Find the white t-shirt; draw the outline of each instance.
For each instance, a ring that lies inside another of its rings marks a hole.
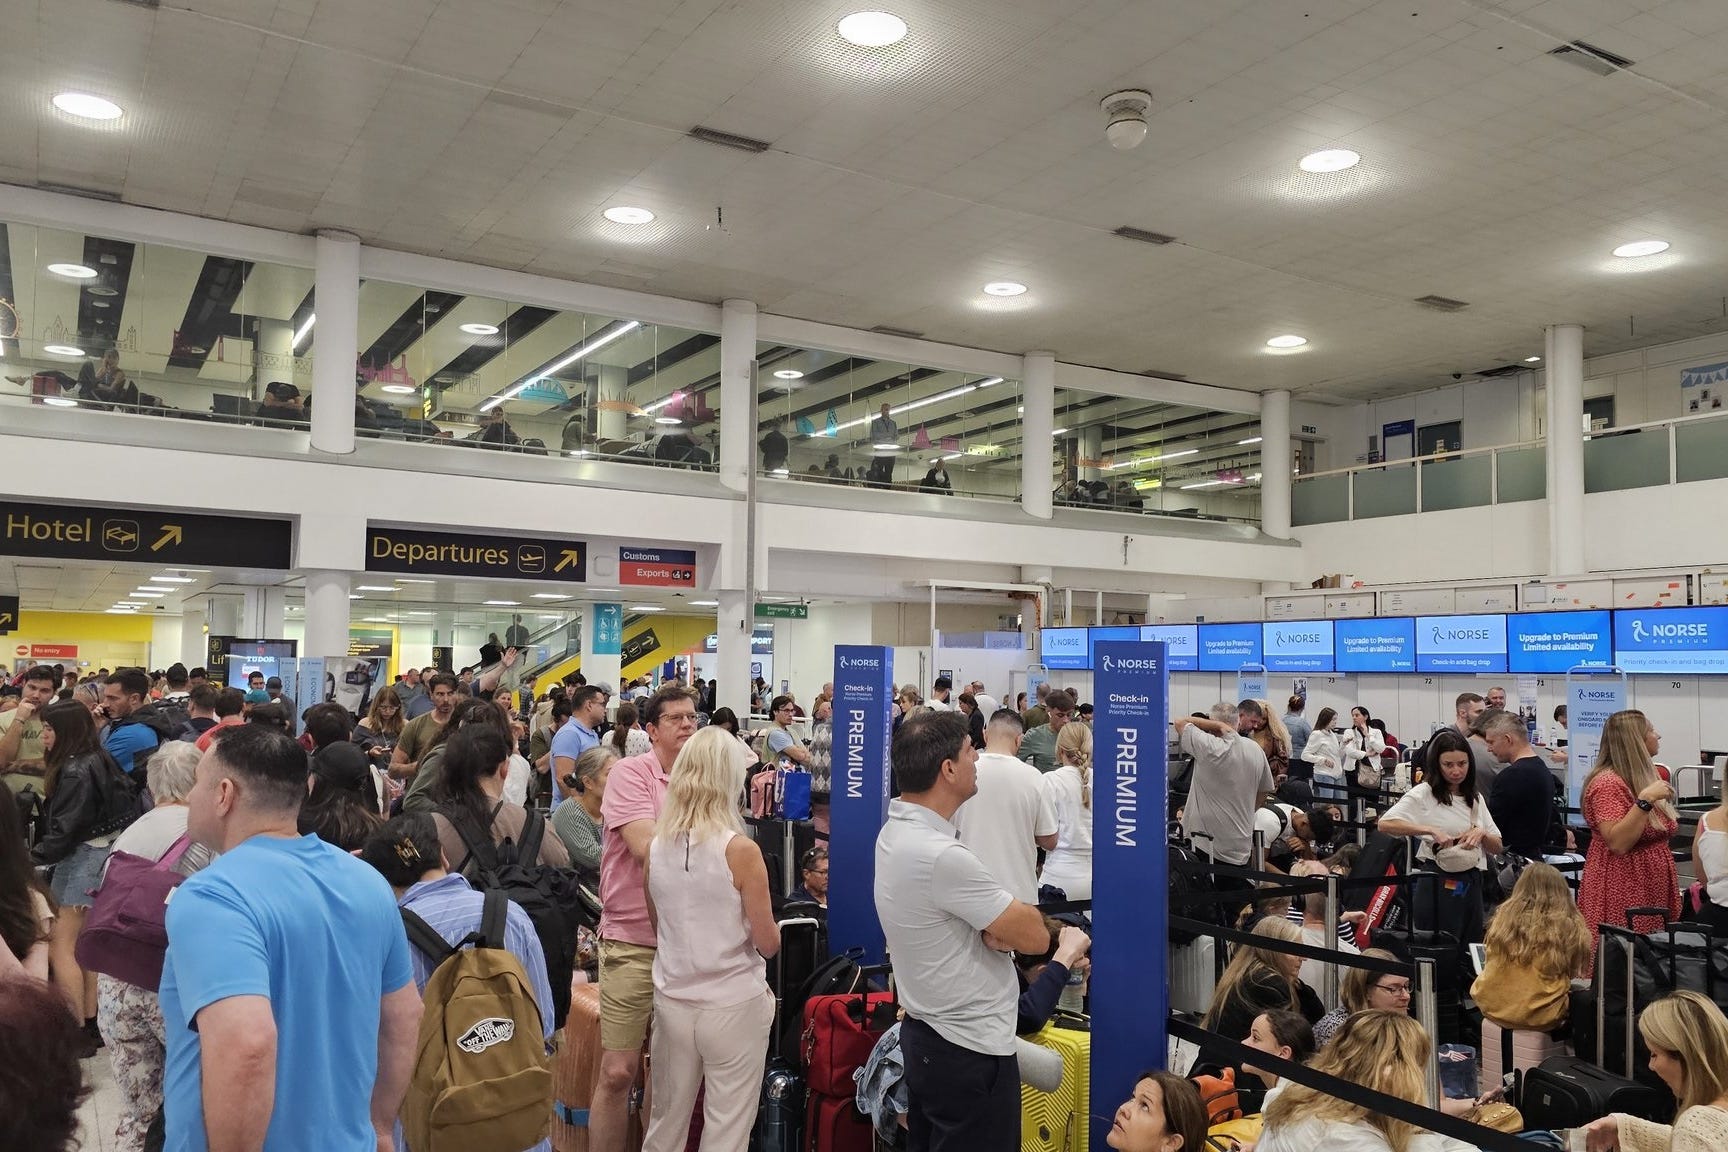
[[[1045,777],[1034,767],[1006,754],[984,752],[977,757],[977,793],[960,806],[953,819],[963,842],[1006,890],[1021,902],[1036,903],[1038,887],[1035,837],[1058,833],[1056,809],[1044,786]]]
[[[519,754],[511,753],[503,793],[504,802],[526,807],[528,788],[534,773],[528,761]]]
[[[1092,899],[1093,810],[1099,801],[1094,778],[1091,798],[1093,807],[1084,804],[1080,769],[1069,765],[1063,765],[1043,776],[1044,789],[1054,805],[1058,828],[1058,847],[1047,856],[1041,882],[1063,889],[1070,901]]]
[[[1442,805],[1434,797],[1428,784],[1424,782],[1413,787],[1381,817],[1381,821],[1402,821],[1433,829],[1450,837],[1460,836],[1472,827],[1477,827],[1498,839],[1500,831],[1481,796],[1477,796],[1473,812],[1458,795],[1453,795],[1447,804]],[[1485,856],[1481,848],[1467,849],[1453,845],[1436,853],[1429,839],[1418,840],[1418,859],[1435,862],[1443,871],[1458,872],[1486,866]]]
[[[982,693],[974,695],[974,699],[986,722],[986,724],[1001,707],[1000,703],[993,697]]]
[[[1273,801],[1269,801],[1266,805],[1256,809],[1254,819],[1255,831],[1261,834],[1262,843],[1269,848],[1274,841],[1294,835],[1293,818],[1300,811],[1296,806]],[[1280,821],[1272,809],[1282,812],[1284,819]]]
[[[1294,1123],[1265,1128],[1256,1146],[1256,1152],[1313,1152],[1317,1148],[1328,1152],[1390,1152],[1390,1145],[1379,1131],[1365,1123],[1355,1124],[1339,1121],[1305,1119]],[[1417,1132],[1410,1141],[1409,1152],[1476,1152],[1475,1146],[1431,1132]]]
[[[1331,933],[1332,940],[1328,940],[1328,935],[1323,928],[1304,924],[1302,928],[1303,943],[1311,947],[1326,948],[1335,942],[1337,951],[1342,955],[1359,955],[1360,951],[1355,945],[1337,938],[1336,932]],[[1324,970],[1327,966],[1325,962],[1313,959],[1304,959],[1300,971],[1300,979],[1318,993],[1324,986]],[[1332,1003],[1326,1003],[1328,1010],[1337,1006]]]

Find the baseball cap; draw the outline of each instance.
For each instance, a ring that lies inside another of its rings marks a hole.
[[[248,704],[269,704],[271,701],[267,691],[262,689],[255,689],[253,690],[247,690],[244,695],[244,702]]]

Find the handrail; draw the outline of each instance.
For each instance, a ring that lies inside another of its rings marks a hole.
[[[1421,456],[1352,465],[1347,467],[1301,474],[1293,478],[1297,483],[1322,477],[1382,469],[1415,463],[1446,461],[1466,456],[1482,455],[1509,450],[1546,446],[1546,438],[1526,441],[1513,442],[1492,446],[1464,449],[1451,449]]]

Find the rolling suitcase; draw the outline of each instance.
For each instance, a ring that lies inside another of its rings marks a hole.
[[[897,1021],[898,1007],[893,992],[868,992],[869,978],[888,973],[886,967],[858,969],[855,993],[813,996],[804,1004],[803,1052],[808,1094],[807,1116],[808,1152],[872,1152],[875,1126],[857,1109],[854,1073],[865,1064],[880,1037]]]
[[[555,1152],[588,1152],[588,1116],[599,1071],[601,1048],[598,986],[594,984],[573,984],[570,1009],[563,1034],[563,1040],[554,1064],[552,1141]]]
[[[1021,1087],[1022,1115],[1022,1152],[1087,1152],[1089,1139],[1090,1032],[1064,1026],[1060,1016],[1027,1040],[1057,1052],[1063,1057],[1063,1075],[1061,1085],[1056,1091],[1047,1093],[1024,1083]]]
[[[781,945],[771,984],[775,991],[776,1013],[767,1068],[762,1087],[757,1121],[750,1140],[750,1152],[804,1152],[806,1085],[797,1063],[800,1032],[784,1025],[787,1013],[802,1011],[788,1002],[788,989],[800,989],[813,973],[799,973],[797,961],[788,962],[789,943],[800,935],[814,936],[824,926],[814,917],[797,916],[779,921]],[[782,1051],[774,1050],[784,1036],[789,1038]]]

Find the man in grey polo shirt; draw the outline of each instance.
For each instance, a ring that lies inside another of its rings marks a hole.
[[[1038,909],[1014,899],[959,840],[952,819],[959,806],[977,792],[976,759],[965,717],[956,712],[919,711],[907,716],[893,737],[892,764],[901,795],[893,801],[876,846],[875,902],[907,1015],[900,1033],[909,1103],[907,1152],[1013,1152],[1021,1138],[1019,1074],[1014,1054],[1018,988],[1009,951],[1043,952],[1050,941]]]
[[[1274,783],[1266,757],[1257,743],[1244,734],[1264,719],[1264,710],[1252,699],[1238,704],[1235,727],[1223,720],[1180,717],[1174,721],[1181,748],[1195,757],[1191,787],[1183,815],[1183,833],[1192,839],[1194,849],[1206,859],[1222,864],[1244,866],[1251,860],[1255,812],[1273,792]],[[1216,876],[1214,882],[1219,891],[1251,889],[1249,882],[1236,877]],[[1225,904],[1218,910],[1233,923],[1237,908]]]

